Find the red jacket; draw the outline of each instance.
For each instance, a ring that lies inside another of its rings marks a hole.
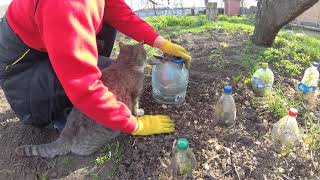
[[[10,26],[28,46],[35,49],[48,52],[49,57],[54,70],[68,97],[74,105],[91,118],[104,125],[112,129],[130,133],[135,129],[137,122],[126,105],[118,101],[114,95],[103,84],[100,80],[101,73],[97,66],[97,59],[98,55],[96,41],[96,35],[99,31],[103,22],[108,23],[121,32],[133,38],[138,41],[144,40],[145,43],[152,46],[158,34],[144,21],[137,16],[123,0],[39,0],[36,6],[37,0],[13,0],[8,9],[6,17]]]

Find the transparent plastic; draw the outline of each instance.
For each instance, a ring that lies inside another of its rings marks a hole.
[[[190,149],[188,144],[187,147],[183,148],[179,147],[179,141],[183,141],[188,143],[188,142],[185,138],[181,138],[177,140],[177,145],[172,148],[174,148],[173,165],[173,176],[176,177],[181,176],[192,177],[192,173],[194,169],[195,169],[197,165],[195,156],[191,148]]]
[[[303,93],[303,97],[307,106],[307,108],[314,108],[316,105],[316,101],[318,93],[318,84],[319,78],[318,63],[314,62],[313,62],[311,66],[305,70],[304,75],[301,82],[298,85],[298,89]]]
[[[263,63],[262,67],[257,70],[253,75],[252,82],[252,88],[256,95],[260,96],[264,96],[269,92],[271,91],[274,81],[274,75],[271,69],[269,68],[267,63]]]
[[[289,114],[282,118],[277,122],[274,124],[272,129],[271,134],[272,139],[276,146],[277,145],[295,145],[300,141],[301,137],[300,133],[296,119],[296,115],[290,115],[290,112],[289,113]],[[293,112],[297,112],[297,110],[295,109],[291,109],[289,110]]]
[[[155,100],[160,103],[167,104],[177,104],[181,103],[185,101],[186,94],[188,83],[189,74],[188,70],[182,62],[162,61],[161,61],[153,66],[152,73],[152,95]]]
[[[301,82],[302,83],[305,85],[309,87],[316,87],[318,86],[319,76],[319,72],[317,68],[317,65],[314,65],[313,63],[313,65],[305,70],[303,78]]]
[[[224,89],[224,93],[220,98],[216,104],[215,107],[215,119],[219,124],[223,124],[224,125],[229,126],[235,123],[236,117],[236,105],[234,99],[232,95],[232,87],[230,86],[225,86]],[[227,90],[230,88],[231,88],[231,90]]]

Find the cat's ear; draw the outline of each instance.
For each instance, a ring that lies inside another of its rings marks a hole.
[[[159,64],[163,62],[163,57],[154,55],[155,58],[148,61],[147,64],[151,65],[155,65]]]
[[[124,43],[120,41],[119,43],[119,47],[122,48],[124,45]]]
[[[144,40],[143,40],[139,42],[139,45],[144,45]]]

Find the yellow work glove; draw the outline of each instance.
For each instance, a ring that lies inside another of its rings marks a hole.
[[[173,43],[167,40],[164,40],[164,41],[159,48],[161,51],[170,55],[183,58],[184,60],[185,58],[185,62],[184,62],[187,68],[191,67],[190,66],[190,63],[191,57],[186,50],[186,49],[179,45]]]
[[[131,134],[136,135],[149,135],[166,133],[170,133],[175,131],[174,123],[169,116],[161,115],[145,115],[143,116],[137,117],[138,126],[136,130]]]

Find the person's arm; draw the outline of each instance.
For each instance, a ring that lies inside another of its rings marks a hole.
[[[105,0],[106,3],[104,13],[104,21],[109,24],[111,25],[119,31],[134,39],[139,42],[143,40],[147,45],[153,46],[153,44],[155,40],[159,35],[156,31],[154,31],[152,27],[142,19],[133,12],[130,7],[126,4],[124,0]]]
[[[44,4],[39,3],[39,7],[37,11],[37,17],[39,29],[46,47],[52,66],[68,97],[74,105],[91,118],[96,121],[112,129],[121,131],[131,133],[137,128],[137,120],[131,113],[125,104],[116,100],[116,98],[100,80],[101,73],[97,66],[97,52],[95,30],[98,26],[97,24],[99,16],[93,1],[89,2],[89,1],[50,1],[44,1]],[[54,6],[54,12],[52,9]]]
[[[185,58],[187,66],[191,65],[190,64],[191,57],[184,48],[167,40],[163,38],[146,22],[134,13],[130,7],[126,4],[124,0],[106,0],[106,5],[105,9],[104,18],[105,22],[111,25],[121,32],[134,39],[137,41],[143,41],[147,44],[153,47],[157,47],[158,48],[165,53],[175,56]]]

